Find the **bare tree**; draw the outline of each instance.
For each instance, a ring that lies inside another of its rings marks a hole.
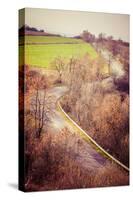
[[[59,77],[59,83],[63,82],[62,81],[62,75],[64,68],[65,63],[63,59],[64,58],[58,57],[56,58],[55,59],[52,63],[51,63],[53,67],[54,68],[55,68],[58,73]]]
[[[105,34],[104,33],[100,33],[98,36],[96,43],[96,49],[100,54],[101,52],[104,47],[105,38]]]
[[[73,82],[74,80],[74,74],[76,69],[77,59],[73,57],[71,57],[67,65],[68,65],[68,69],[69,73],[68,71],[69,75],[69,80],[70,78],[69,83],[69,88],[71,92]]]
[[[105,34],[104,33],[100,33],[98,36],[98,42],[103,43],[105,39]]]
[[[113,59],[113,55],[109,50],[108,55],[108,61],[107,59],[108,63],[108,72],[110,76],[111,74],[111,67]]]
[[[36,137],[40,137],[44,127],[46,128],[48,121],[50,121],[51,116],[53,111],[53,96],[49,95],[48,94],[47,89],[48,91],[46,80],[44,77],[37,77],[34,81],[35,86],[34,84],[35,93],[31,101],[31,113],[34,117],[35,131]]]
[[[84,30],[81,36],[82,36],[83,40],[87,42],[93,44],[91,43],[95,42],[95,35],[94,35],[89,32],[87,31],[89,30]]]

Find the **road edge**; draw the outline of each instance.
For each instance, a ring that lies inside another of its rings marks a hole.
[[[130,169],[118,160],[115,158],[105,150],[93,139],[78,125],[75,121],[72,121],[74,120],[70,118],[70,117],[64,110],[60,104],[60,102],[58,99],[57,105],[59,109],[65,116],[65,118],[66,116],[68,120],[73,123],[73,125],[81,131],[86,138],[90,140],[90,142],[102,152],[107,158],[111,160],[124,169],[129,172],[130,170]]]

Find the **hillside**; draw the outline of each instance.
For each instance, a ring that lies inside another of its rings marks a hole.
[[[51,62],[56,58],[61,56],[62,57],[66,59],[68,59],[73,56],[76,57],[85,56],[83,55],[88,54],[92,57],[90,58],[96,58],[97,56],[97,54],[93,47],[82,40],[73,38],[62,37],[52,36],[54,37],[48,36],[27,36],[26,34],[25,38],[21,37],[20,38],[20,47],[19,45],[20,53],[20,65],[24,64],[23,63],[22,56],[21,56],[23,52],[23,41],[25,44],[25,64],[27,64],[33,66],[48,68],[51,68]]]

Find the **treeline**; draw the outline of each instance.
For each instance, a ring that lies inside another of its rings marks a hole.
[[[33,27],[31,27],[25,24],[26,25],[24,25],[18,30],[21,31],[29,31],[40,32],[44,32],[44,30],[42,29],[38,30],[37,28]]]
[[[106,37],[105,38],[104,34],[100,34],[97,40],[96,41],[96,45],[95,43],[96,49],[106,49],[110,52],[112,53],[112,57],[119,60],[122,64],[124,68],[124,69],[128,76],[129,70],[129,43],[125,42],[120,39],[118,40],[114,40],[112,36]]]
[[[129,96],[127,92],[122,92],[116,87],[114,78],[110,77],[103,80],[100,70],[103,66],[104,60],[100,57],[95,60],[90,59],[87,55],[82,58],[71,58],[67,64],[67,68],[64,72],[64,77],[63,79],[70,89],[68,94],[64,97],[62,101],[62,105],[66,112],[68,112],[73,119],[93,138],[105,149],[114,156],[122,162],[128,166],[129,164]]]
[[[19,36],[29,35],[34,36],[55,36],[60,37],[60,35],[58,34],[54,34],[45,32],[45,30],[41,29],[40,30],[34,27],[31,27],[27,25],[23,25],[20,29],[19,27]]]
[[[86,42],[87,42],[93,45],[94,48],[99,52],[103,49],[105,49],[112,53],[112,56],[115,58],[119,59],[119,60],[123,65],[125,69],[125,71],[129,72],[129,43],[122,40],[123,39],[119,39],[117,40],[112,37],[114,36],[107,36],[103,33],[100,33],[97,37],[93,34],[88,31],[89,30],[84,30],[82,34],[78,36],[75,36],[75,38],[82,39]]]

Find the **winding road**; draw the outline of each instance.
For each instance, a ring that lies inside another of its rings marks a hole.
[[[95,170],[106,165],[110,163],[112,165],[114,164],[102,154],[90,143],[81,138],[82,142],[82,146],[80,143],[78,146],[78,154],[76,149],[73,148],[71,154],[72,159],[76,160],[79,164],[88,170]],[[76,132],[74,128],[71,123],[64,118],[63,117],[61,114],[61,113],[57,108],[57,103],[60,97],[64,95],[68,90],[69,89],[65,86],[58,86],[48,90],[49,95],[54,97],[54,104],[53,113],[54,113],[51,117],[51,119],[48,125],[49,126],[49,130],[54,134],[59,134],[62,129],[67,128],[71,133]]]

